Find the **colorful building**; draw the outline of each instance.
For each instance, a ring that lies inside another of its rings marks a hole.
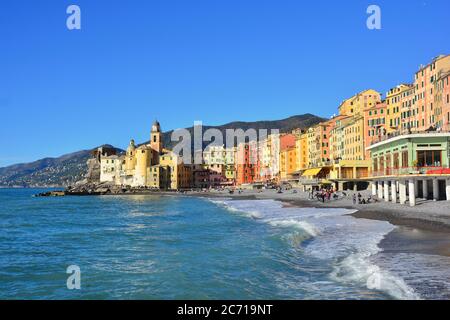
[[[449,81],[450,75],[450,71],[442,71],[438,73],[437,80],[435,83],[435,96],[436,112],[435,116],[440,120],[437,123],[437,127],[445,131],[450,131],[450,86]]]
[[[267,138],[260,142],[259,148],[260,164],[260,176],[262,182],[272,182],[277,181],[280,177],[280,134],[270,134]],[[283,144],[287,142],[285,138]]]
[[[281,149],[280,154],[280,175],[281,181],[285,181],[292,180],[294,174],[297,170],[297,150],[295,145],[293,146],[288,146],[284,148]]]
[[[391,89],[387,92],[385,101],[386,107],[386,111],[384,116],[385,120],[384,128],[385,128],[387,134],[390,134],[392,132],[399,131],[401,128],[402,119],[401,115],[402,111],[402,106],[404,99],[413,87],[413,85],[407,84],[401,84]]]
[[[418,122],[417,131],[423,131],[435,126],[440,120],[440,114],[436,114],[435,92],[435,83],[438,79],[439,75],[446,71],[450,71],[450,55],[441,55],[432,60],[432,62],[425,66],[421,66],[415,74],[414,85],[415,90],[414,95],[413,106],[417,111],[416,117]]]
[[[369,147],[372,163],[370,178],[372,182],[372,194],[386,201],[399,202],[404,204],[408,201],[411,206],[415,206],[417,198],[440,200],[450,200],[450,133],[414,133],[397,136],[375,144]]]
[[[236,185],[250,184],[254,183],[257,179],[256,175],[257,161],[255,161],[257,158],[257,148],[255,148],[254,144],[246,143],[242,143],[237,146],[236,159]]]
[[[308,129],[307,134],[308,158],[308,167],[311,168],[318,167],[322,167],[328,165],[330,160],[329,143],[329,135],[331,130],[331,126],[329,122],[324,122]]]
[[[364,139],[365,159],[369,159],[370,153],[366,148],[374,143],[382,140],[386,138],[388,134],[388,129],[387,120],[388,110],[387,103],[384,101],[376,104],[374,107],[366,109],[364,112],[364,120],[365,126],[364,135]]]
[[[368,108],[375,106],[377,103],[381,101],[381,94],[373,89],[368,89],[357,94],[348,99],[344,100],[338,108],[339,112],[339,115],[354,116],[362,115],[364,111]]]
[[[309,158],[308,151],[308,133],[304,132],[298,135],[296,139],[296,150],[297,158],[296,171],[300,172],[306,170],[308,167]]]
[[[134,140],[131,140],[125,155],[115,158],[105,157],[101,159],[101,171],[103,174],[100,179],[101,182],[109,182],[116,185],[120,185],[136,187],[144,187],[153,189],[176,190],[190,188],[192,184],[192,172],[190,164],[183,164],[180,158],[169,150],[163,149],[162,133],[159,122],[155,121],[151,128],[150,143],[136,146]]]

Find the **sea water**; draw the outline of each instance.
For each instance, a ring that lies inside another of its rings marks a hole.
[[[416,277],[407,272],[408,264],[416,264],[414,256],[405,257],[383,254],[379,246],[380,241],[395,228],[390,223],[353,218],[346,209],[324,209],[284,207],[281,202],[270,200],[244,200],[212,199],[178,196],[129,195],[125,196],[34,198],[31,196],[43,190],[21,189],[0,189],[0,299],[402,299],[439,298],[440,291],[428,286],[425,297],[420,295],[423,283],[430,283],[429,275],[449,261],[438,261]],[[67,285],[67,268],[74,265],[80,268],[80,289],[70,290]],[[447,282],[441,279],[440,286],[447,290]]]

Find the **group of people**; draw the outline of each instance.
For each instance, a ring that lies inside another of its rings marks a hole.
[[[311,189],[309,192],[309,198],[312,199],[316,198],[318,200],[323,202],[332,200],[331,199],[331,198],[336,199],[338,198],[338,196],[335,190],[323,188],[323,189],[316,191],[315,191]]]
[[[359,204],[369,204],[373,202],[371,201],[374,201],[370,195],[366,200],[364,197],[362,197],[361,193],[355,194],[357,193],[353,194],[353,203],[354,205]]]
[[[323,189],[317,190],[310,189],[308,192],[309,194],[309,199],[316,199],[324,203],[326,201],[335,200],[339,199],[339,196],[337,190],[324,188]],[[354,205],[359,204],[369,204],[373,202],[376,202],[376,199],[375,199],[370,196],[368,198],[364,198],[361,193],[357,192],[359,193],[354,193],[352,196],[352,200]],[[346,193],[347,192],[342,192],[342,196],[344,197],[351,196]]]

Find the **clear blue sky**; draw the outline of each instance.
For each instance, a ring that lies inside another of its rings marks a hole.
[[[236,120],[248,121],[284,118],[296,114],[313,113],[327,118],[336,112],[339,102],[357,92],[370,87],[384,92],[398,83],[410,82],[419,65],[442,53],[450,53],[450,0],[344,1],[317,0],[313,1],[285,0],[145,0],[140,1],[64,0],[44,1],[2,0],[0,4],[0,107],[1,113],[0,138],[0,167],[89,148],[105,143],[126,147],[130,138],[142,141],[147,140],[151,124],[156,117],[165,130],[191,126],[194,120],[201,120],[206,124],[220,124]],[[382,31],[371,31],[366,28],[366,10],[369,4],[378,4],[382,10]],[[66,7],[71,4],[79,5],[82,12],[82,30],[70,32],[66,27]]]

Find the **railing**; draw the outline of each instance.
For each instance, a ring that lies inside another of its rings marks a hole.
[[[437,133],[450,133],[450,125],[444,125],[444,126],[433,131],[421,130],[416,130],[410,129],[412,130],[405,129],[399,130],[401,131],[396,131],[386,135],[382,136],[377,139],[373,141],[372,141],[370,145],[373,145],[381,142],[386,141],[399,136],[406,135],[406,136],[416,134],[425,134],[430,133],[428,134]]]
[[[369,174],[373,177],[390,176],[406,175],[417,174],[441,174],[437,172],[447,172],[450,168],[447,166],[425,166],[421,167],[412,167],[390,168],[386,168],[385,170],[373,171]]]
[[[343,172],[340,177],[340,179],[349,180],[357,179],[361,179],[368,178],[369,177],[369,173],[367,171],[361,172],[362,171],[357,171],[355,176],[352,172],[346,173],[348,172]]]

